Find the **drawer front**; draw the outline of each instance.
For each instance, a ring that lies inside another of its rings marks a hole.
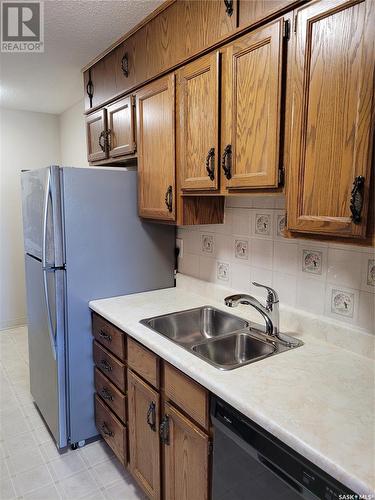
[[[95,412],[96,426],[99,432],[121,462],[126,466],[127,460],[126,429],[126,428],[120,421],[100,399],[96,394],[95,399]]]
[[[109,352],[105,349],[96,341],[94,341],[93,346],[93,355],[95,364],[121,391],[125,393],[125,388],[126,372],[125,365],[122,363]]]
[[[92,327],[93,335],[97,341],[122,360],[126,360],[125,338],[125,334],[120,330],[95,313],[93,313],[92,318]]]
[[[120,391],[109,380],[95,367],[95,388],[97,393],[104,401],[113,411],[120,420],[126,423],[126,396]]]
[[[128,366],[157,389],[159,386],[159,360],[158,356],[130,338],[128,338]]]
[[[164,362],[163,374],[164,386],[164,391],[167,398],[168,398],[199,424],[207,430],[209,427],[209,396],[207,390],[168,363]]]

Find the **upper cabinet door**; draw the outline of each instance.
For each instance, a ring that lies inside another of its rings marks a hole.
[[[133,96],[128,96],[107,107],[108,135],[108,139],[109,157],[116,157],[134,153],[136,149],[134,123],[134,100]]]
[[[86,135],[87,143],[88,161],[91,162],[102,160],[107,158],[107,142],[106,131],[107,127],[106,120],[106,110],[103,109],[86,116]]]
[[[139,90],[137,94],[137,127],[139,194],[139,216],[173,222],[176,215],[175,206],[175,96],[175,75],[172,74],[155,81]]]
[[[297,11],[295,43],[292,78],[293,120],[291,135],[291,155],[288,170],[288,230],[355,237],[365,237],[369,191],[373,126],[374,28],[374,1],[359,1],[327,0],[323,2],[316,2]]]
[[[178,166],[182,190],[217,189],[219,172],[219,114],[219,53],[213,53],[198,60],[182,68],[178,74],[178,114],[177,131],[179,140],[178,157]]]
[[[271,188],[278,186],[280,138],[280,120],[283,49],[283,20],[279,20],[235,41],[225,49],[223,56],[222,119],[222,176],[227,189]]]

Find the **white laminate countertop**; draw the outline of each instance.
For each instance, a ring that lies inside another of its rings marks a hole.
[[[205,305],[209,305],[228,310],[224,305],[208,298],[176,287],[131,295],[92,301],[89,307],[220,397],[329,474],[360,495],[373,495],[375,490],[374,456],[375,452],[374,435],[374,361],[324,342],[308,337],[302,337],[296,332],[286,332],[303,339],[305,346],[229,371],[221,371],[138,322],[149,317]],[[238,316],[244,316],[238,307]]]

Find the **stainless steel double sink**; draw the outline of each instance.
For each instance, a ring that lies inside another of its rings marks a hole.
[[[203,306],[198,308],[163,315],[141,320],[143,324],[216,367],[223,370],[229,370],[239,367],[302,345],[300,341],[291,337],[283,336],[285,343],[274,337],[267,336],[259,325],[251,324],[243,319],[210,306]]]

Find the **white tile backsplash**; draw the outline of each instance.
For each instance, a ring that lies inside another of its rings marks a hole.
[[[281,302],[318,315],[324,315],[349,324],[354,324],[374,334],[375,264],[375,251],[371,248],[316,240],[290,239],[284,238],[278,229],[280,220],[283,215],[284,197],[256,197],[243,199],[232,197],[227,203],[224,225],[187,226],[178,229],[177,236],[183,240],[183,258],[179,258],[179,270],[183,273],[210,282],[232,287],[240,292],[253,294],[257,296],[265,296],[264,291],[252,285],[251,280],[273,287],[278,291]],[[256,215],[270,215],[266,221],[262,219],[261,224],[270,221],[270,234],[259,234],[255,232]],[[207,251],[202,250],[203,236],[208,237],[205,244]]]

